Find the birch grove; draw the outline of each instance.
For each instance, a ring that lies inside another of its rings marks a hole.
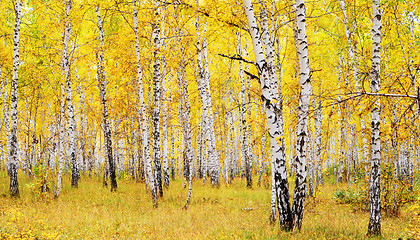
[[[120,1],[54,0],[32,1],[0,1],[0,78],[1,84],[0,131],[0,186],[4,186],[0,238],[56,238],[151,238],[254,238],[258,239],[285,238],[334,238],[359,239],[367,235],[392,239],[416,239],[420,234],[418,209],[420,158],[419,124],[420,108],[420,12],[416,2],[375,0],[310,2],[302,0],[292,2],[272,0],[212,1],[203,0],[149,1]],[[94,217],[103,207],[108,211],[99,218]],[[59,229],[57,223],[64,215],[67,219]],[[155,224],[163,219],[169,223]]]

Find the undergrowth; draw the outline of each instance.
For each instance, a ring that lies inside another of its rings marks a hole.
[[[255,186],[251,189],[246,188],[246,180],[236,179],[229,185],[223,184],[218,188],[213,188],[208,182],[205,186],[200,179],[193,182],[193,193],[189,209],[183,210],[188,190],[183,187],[182,181],[178,180],[171,182],[169,188],[164,191],[164,196],[160,199],[158,208],[153,208],[150,193],[146,193],[144,183],[136,182],[124,177],[120,178],[117,192],[111,193],[109,188],[102,187],[102,179],[82,177],[77,189],[70,187],[69,176],[63,177],[63,187],[59,198],[53,199],[53,191],[49,191],[38,197],[33,185],[34,179],[20,173],[19,178],[21,197],[17,199],[10,198],[8,191],[8,176],[0,171],[0,239],[366,239],[369,213],[360,211],[354,211],[351,204],[340,204],[333,199],[335,191],[347,189],[348,184],[326,184],[321,187],[315,198],[307,198],[302,229],[301,232],[288,233],[280,230],[278,224],[271,225],[269,220],[271,189]],[[418,215],[420,208],[417,201],[406,204],[398,217],[382,218],[382,234],[384,239],[413,238],[418,237],[419,232]],[[291,193],[293,188],[293,183],[290,179]]]

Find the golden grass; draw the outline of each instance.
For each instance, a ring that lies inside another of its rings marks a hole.
[[[222,185],[219,189],[213,188],[208,184],[204,185],[198,180],[193,182],[193,196],[188,210],[182,210],[188,190],[183,188],[181,181],[171,182],[170,188],[165,190],[163,198],[159,200],[159,208],[153,208],[150,195],[146,193],[144,184],[119,179],[118,191],[114,193],[103,187],[99,179],[82,178],[78,189],[69,188],[69,180],[65,179],[63,189],[58,199],[52,199],[50,194],[41,199],[33,194],[29,184],[31,179],[20,174],[20,182],[21,198],[11,199],[8,192],[8,179],[3,171],[0,175],[0,238],[59,239],[365,239],[368,222],[368,212],[354,212],[350,205],[336,203],[332,198],[334,190],[347,187],[343,185],[324,185],[316,198],[307,199],[302,232],[290,233],[280,231],[278,225],[269,225],[270,190],[263,187],[246,188],[244,180],[236,179],[231,186]],[[412,236],[409,227],[410,219],[417,213],[405,211],[399,218],[382,218],[382,230],[383,238],[390,239],[406,238]],[[243,210],[250,207],[253,210]]]

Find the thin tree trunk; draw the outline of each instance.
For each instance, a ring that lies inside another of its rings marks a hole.
[[[175,163],[176,165],[175,158],[175,140],[173,131],[172,120],[172,116],[170,113],[169,118],[169,123],[168,121],[170,131],[171,143],[171,176],[172,180],[175,180]],[[169,78],[168,80],[169,84],[168,85],[168,103],[172,104],[171,90],[171,86]],[[172,108],[171,106],[170,108]]]
[[[10,118],[11,122],[10,127],[10,149],[8,149],[9,153],[10,161],[9,165],[10,185],[10,192],[12,197],[19,197],[18,170],[18,149],[17,126],[17,114],[18,92],[18,84],[19,78],[18,76],[20,59],[19,61],[19,40],[21,19],[22,9],[22,4],[21,0],[17,0],[15,3],[15,21],[13,43],[14,41],[13,56],[13,73],[11,85],[11,99]]]
[[[309,62],[306,31],[306,26],[305,5],[304,0],[296,0],[297,12],[296,11],[298,49],[299,65],[299,75],[301,87],[301,91],[299,100],[298,115],[297,144],[297,154],[295,162],[296,164],[296,176],[295,180],[296,184],[293,201],[294,229],[298,229],[300,231],[302,223],[304,208],[304,202],[306,190],[306,181],[307,173],[306,169],[308,136],[308,122],[309,104],[311,89]]]
[[[341,103],[338,110],[339,110],[340,120],[340,147],[339,151],[340,151],[338,167],[337,178],[337,182],[343,182],[344,166],[344,160],[346,159],[345,144],[345,138],[346,140],[345,133],[345,107],[345,103]],[[338,100],[341,100],[340,96]]]
[[[161,65],[160,52],[161,41],[160,36],[160,23],[161,19],[159,2],[155,0],[154,13],[154,23],[152,24],[153,32],[152,37],[154,45],[153,56],[153,113],[152,117],[153,135],[153,145],[154,165],[156,186],[158,194],[161,198],[163,196],[162,179],[162,169],[160,155],[161,157],[160,148],[160,83],[161,79],[160,72]]]
[[[207,101],[208,117],[207,132],[210,138],[208,144],[208,150],[210,173],[210,179],[213,186],[220,187],[220,170],[219,172],[220,165],[216,141],[214,120],[213,115],[212,100],[210,86],[209,82],[210,77],[209,70],[207,55],[207,40],[205,36],[203,36],[203,56],[204,78],[204,83],[205,93]],[[207,21],[204,26],[204,34],[206,34],[207,28]]]
[[[312,197],[314,196],[313,181],[314,173],[313,175],[314,170],[313,145],[314,139],[313,134],[314,136],[311,126],[311,119],[308,119],[308,137],[309,143],[307,146],[307,156],[309,156],[307,160],[308,182],[308,196]],[[312,102],[315,103],[313,100],[312,98]]]
[[[162,144],[163,162],[164,184],[165,187],[169,187],[170,173],[169,175],[168,153],[168,133],[167,120],[168,122],[167,113],[166,91],[167,81],[169,80],[169,76],[166,71],[167,71],[166,66],[166,59],[164,58],[162,59],[163,71],[162,92],[162,126],[163,134]],[[170,80],[169,83],[170,85]]]
[[[202,114],[201,129],[202,135],[206,137],[203,140],[203,150],[207,150],[208,155],[204,153],[201,163],[202,164],[203,184],[206,180],[207,170],[206,166],[213,160],[214,156],[212,151],[208,148],[206,146],[210,145],[211,137],[210,133],[209,120],[209,115],[207,93],[206,89],[205,76],[206,73],[203,65],[202,50],[202,46],[200,32],[200,19],[198,15],[196,21],[195,27],[196,26],[197,39],[196,43],[197,55],[197,67],[198,75],[196,79],[201,101],[201,110]],[[199,1],[196,1],[196,5],[199,6]]]
[[[283,148],[284,146],[281,131],[281,127],[279,126],[278,117],[281,113],[281,109],[279,105],[279,95],[272,92],[278,89],[275,82],[270,81],[269,75],[269,71],[262,48],[262,43],[254,13],[252,4],[250,0],[243,0],[245,11],[254,49],[257,67],[261,85],[261,97],[265,107],[266,117],[268,123],[270,139],[271,139],[271,155],[273,170],[275,173],[275,181],[278,205],[280,225],[282,229],[288,230],[292,229],[293,223],[292,214],[290,210],[290,205],[288,183],[286,167],[286,161]]]
[[[186,175],[186,181],[188,181],[189,188],[186,203],[184,206],[184,209],[187,209],[190,202],[191,197],[192,193],[192,185],[193,163],[193,152],[191,136],[191,120],[190,111],[189,96],[186,79],[186,68],[185,70],[186,63],[182,60],[179,67],[178,80],[179,88],[181,92],[181,106],[180,111],[182,127],[184,138],[184,145],[185,149],[184,152],[184,156]],[[184,46],[181,44],[182,59],[184,59],[185,54],[184,50]],[[180,30],[179,36],[182,35]]]
[[[38,109],[39,105],[40,91],[41,84],[39,84],[37,90],[37,94],[35,108],[32,132],[32,139],[31,156],[28,162],[24,164],[25,172],[28,168],[29,172],[32,170],[32,165],[37,162],[37,157],[36,159],[37,151],[37,144],[39,141],[37,140],[36,133],[36,129],[37,117]]]
[[[64,138],[64,128],[65,108],[65,98],[64,87],[64,83],[62,82],[60,87],[61,91],[60,113],[59,130],[59,159],[59,163],[57,176],[56,185],[55,197],[56,199],[59,195],[61,190],[62,174],[63,163],[65,162]]]
[[[77,69],[75,66],[76,79],[77,78],[79,82],[78,92],[79,92],[80,112],[80,128],[79,135],[80,147],[82,154],[81,154],[82,159],[81,164],[82,165],[81,169],[85,172],[88,164],[87,161],[88,161],[87,157],[86,148],[86,139],[87,132],[85,135],[85,129],[84,131],[85,126],[86,125],[84,120],[86,108],[82,89],[80,85],[80,80]]]
[[[10,157],[11,141],[10,143],[11,137],[10,121],[9,102],[9,96],[7,87],[8,83],[6,77],[4,82],[1,71],[1,67],[0,69],[0,78],[2,82],[2,86],[3,104],[3,118],[6,134],[6,152],[5,156],[6,160],[6,167],[8,175],[10,175],[9,168],[10,170]]]
[[[152,167],[150,154],[149,147],[149,133],[147,120],[146,115],[146,110],[143,92],[142,73],[140,61],[139,38],[137,18],[138,13],[136,5],[136,0],[133,0],[133,6],[134,14],[133,12],[134,24],[134,28],[136,49],[137,71],[137,80],[138,84],[137,89],[138,93],[139,115],[139,122],[141,126],[141,131],[144,157],[146,174],[147,176],[154,206],[157,207],[157,196],[154,177],[152,171]]]
[[[76,159],[76,154],[75,137],[74,135],[76,126],[75,121],[75,117],[74,110],[72,102],[72,92],[70,72],[69,53],[68,49],[69,47],[69,41],[72,29],[72,25],[70,15],[70,13],[72,2],[71,0],[66,1],[66,27],[64,33],[64,45],[62,58],[63,64],[64,79],[66,84],[67,97],[66,101],[67,101],[68,128],[69,145],[68,148],[71,167],[71,186],[78,188],[79,171]]]
[[[370,216],[368,230],[368,235],[381,235],[381,202],[380,196],[381,188],[380,190],[381,172],[381,148],[380,125],[381,121],[380,114],[380,98],[378,97],[375,101],[371,113],[371,129],[372,149],[370,185]],[[372,9],[372,18],[373,16],[372,25],[372,67],[371,92],[379,92],[380,88],[380,68],[381,58],[380,54],[381,34],[381,19],[380,0],[373,0]]]
[[[322,175],[322,161],[321,157],[322,143],[322,137],[321,133],[322,123],[322,109],[321,90],[319,95],[318,102],[318,108],[314,111],[317,115],[315,121],[315,140],[316,144],[315,151],[316,155],[317,173],[317,177],[316,175],[317,180],[316,183],[317,183],[316,187],[317,191],[319,186],[323,182]]]
[[[239,72],[241,83],[241,103],[240,107],[241,111],[242,133],[241,148],[241,161],[244,167],[245,174],[247,181],[247,186],[248,188],[252,187],[252,179],[251,182],[249,176],[250,172],[248,170],[249,157],[248,150],[249,150],[248,145],[248,139],[247,135],[248,133],[247,129],[246,114],[246,94],[245,96],[246,90],[245,79],[243,73],[243,64],[241,60],[239,63]],[[242,57],[242,51],[241,42],[240,38],[239,31],[237,31],[237,49],[239,57]]]
[[[106,154],[106,159],[108,163],[109,167],[109,175],[111,183],[111,192],[117,190],[117,185],[115,167],[112,150],[112,146],[111,131],[109,125],[108,112],[107,107],[106,86],[106,82],[104,68],[104,37],[103,33],[102,22],[99,10],[99,5],[97,5],[96,10],[98,22],[98,26],[100,34],[100,43],[99,60],[97,74],[98,72],[98,78],[100,93],[101,103],[103,112],[104,132],[104,138]]]

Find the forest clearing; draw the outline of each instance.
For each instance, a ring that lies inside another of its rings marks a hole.
[[[348,189],[347,183],[337,185],[326,183],[314,197],[307,200],[304,222],[301,232],[285,232],[280,230],[276,224],[270,224],[269,216],[271,191],[269,186],[262,186],[251,189],[245,187],[245,180],[236,179],[231,185],[222,184],[218,190],[197,180],[193,180],[194,192],[188,211],[182,208],[188,190],[184,188],[179,178],[175,180],[159,203],[159,208],[154,208],[151,200],[146,192],[143,184],[119,179],[119,191],[110,193],[109,188],[102,188],[100,179],[85,178],[78,189],[71,189],[69,181],[65,181],[61,199],[53,199],[53,193],[48,193],[42,196],[31,185],[32,179],[22,179],[23,187],[20,199],[10,199],[6,191],[2,192],[0,208],[0,238],[36,239],[366,239],[366,227],[368,223],[368,212],[358,209],[355,205],[342,203],[333,197],[335,192]],[[410,202],[404,206],[399,216],[386,217],[382,220],[383,228],[382,237],[373,237],[369,239],[415,239],[419,237],[420,231],[419,218],[420,202],[417,198],[417,202]],[[1,189],[7,189],[7,176],[2,172],[0,182]],[[415,191],[419,191],[418,184]]]
[[[153,0],[0,0],[0,187],[0,238],[107,239],[111,238],[144,239],[362,239],[369,238],[400,239],[420,239],[420,2],[404,0]]]

